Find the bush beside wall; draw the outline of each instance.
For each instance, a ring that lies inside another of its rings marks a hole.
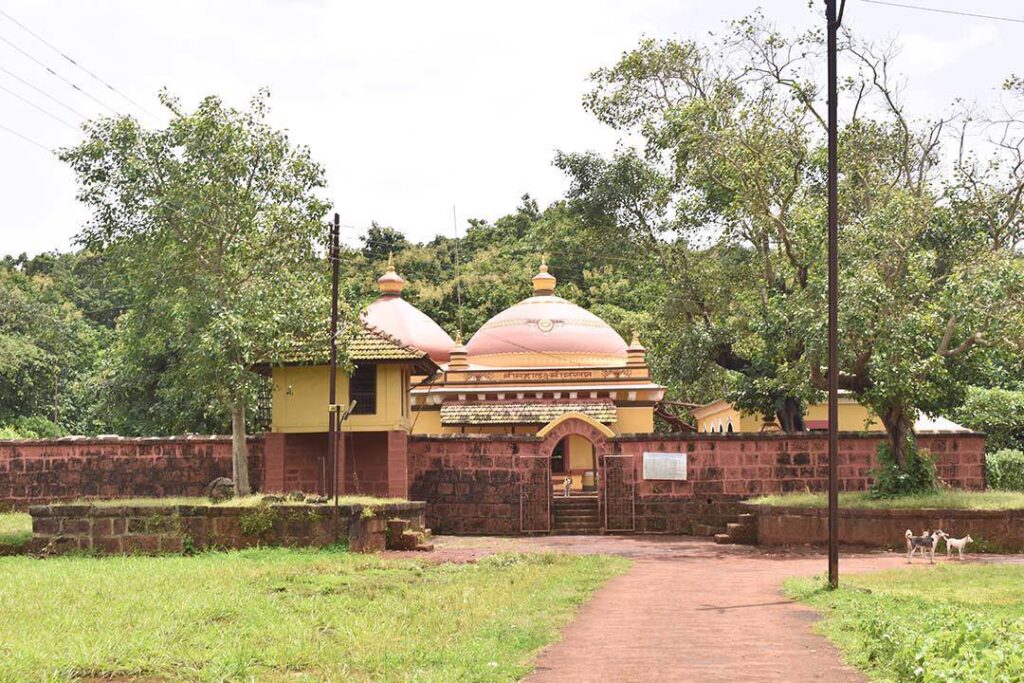
[[[1008,490],[1024,490],[1024,451],[1011,449],[1002,449],[986,456],[986,467],[987,483],[990,488]]]

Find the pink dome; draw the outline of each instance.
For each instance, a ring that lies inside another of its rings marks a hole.
[[[451,349],[455,346],[455,342],[440,326],[424,313],[397,295],[384,295],[369,305],[363,317],[367,324],[396,338],[403,343],[428,353],[432,360],[437,363],[448,362]]]
[[[548,293],[528,298],[496,315],[481,327],[466,345],[470,363],[488,366],[513,367],[523,365],[579,366],[596,365],[618,366],[625,364],[627,344],[617,332],[597,316],[560,297]]]
[[[451,349],[456,345],[453,339],[433,320],[414,306],[405,301],[401,296],[405,284],[404,280],[395,270],[393,258],[389,253],[386,273],[376,280],[382,295],[368,307],[363,317],[365,323],[394,337],[404,344],[426,352],[434,362],[440,364],[449,360]]]

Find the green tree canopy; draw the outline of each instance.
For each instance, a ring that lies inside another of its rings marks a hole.
[[[60,153],[79,178],[79,198],[92,209],[92,218],[78,239],[86,246],[114,258],[131,284],[132,309],[120,321],[118,354],[130,360],[126,371],[148,370],[147,359],[156,356],[168,364],[159,374],[164,394],[178,401],[190,399],[207,413],[231,414],[235,486],[241,494],[249,492],[245,440],[247,408],[255,403],[266,380],[253,367],[278,357],[296,336],[307,336],[324,320],[326,290],[317,249],[326,234],[323,221],[328,206],[316,194],[324,185],[324,173],[306,148],[292,144],[284,133],[267,124],[267,92],[260,92],[245,111],[227,107],[216,97],[206,97],[191,113],[165,92],[160,99],[173,115],[167,128],[148,131],[131,118],[103,118],[87,123],[85,142]]]

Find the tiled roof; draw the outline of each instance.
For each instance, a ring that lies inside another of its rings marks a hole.
[[[617,416],[614,404],[610,399],[601,401],[569,401],[528,403],[522,402],[478,402],[474,403],[449,401],[442,404],[440,411],[442,425],[523,424],[546,424],[565,413],[572,412],[583,413],[602,423],[609,424],[616,422]]]
[[[352,333],[347,340],[339,339],[339,353],[347,347],[349,358],[354,361],[394,360],[424,361],[432,365],[428,353],[404,344],[387,333],[364,324],[360,329]],[[326,334],[316,339],[296,344],[291,352],[284,354],[283,362],[291,364],[296,363],[315,365],[326,364],[329,359],[329,351]]]

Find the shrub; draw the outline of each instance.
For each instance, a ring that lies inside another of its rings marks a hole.
[[[986,455],[986,470],[988,487],[996,489],[1013,490],[1024,490],[1024,451],[1011,449],[1003,449]]]
[[[278,514],[276,509],[268,506],[259,506],[243,514],[239,518],[239,525],[241,532],[245,535],[259,537],[271,530],[277,518]]]
[[[16,418],[12,424],[0,426],[0,439],[56,438],[64,435],[63,430],[56,424],[44,416],[24,416]]]
[[[908,445],[905,468],[901,468],[894,457],[890,445],[886,442],[880,443],[877,452],[878,466],[872,471],[873,483],[871,487],[872,496],[886,497],[920,493],[934,491],[937,487],[936,469],[930,454],[917,448],[915,440],[911,437]]]
[[[1004,449],[1024,450],[1024,391],[1014,391],[998,388],[970,387],[964,404],[954,413],[957,421],[969,428],[986,433],[989,451],[998,451]]]

